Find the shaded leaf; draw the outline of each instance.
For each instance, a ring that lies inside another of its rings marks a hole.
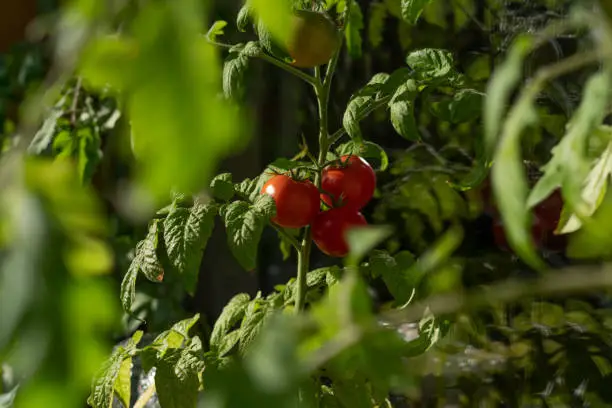
[[[374,277],[381,276],[390,293],[394,297],[396,305],[404,305],[414,296],[415,290],[420,280],[420,276],[416,274],[411,274],[411,267],[415,261],[414,256],[410,253],[406,251],[401,252],[394,257],[384,251],[374,251],[369,259],[370,270]]]
[[[349,19],[346,24],[345,33],[346,46],[350,56],[354,58],[359,58],[362,54],[362,37],[361,32],[364,28],[362,12],[358,2],[354,0],[344,0],[347,1],[350,8]]]
[[[352,140],[344,144],[340,145],[336,148],[336,153],[339,155],[358,155],[365,158],[374,158],[380,160],[381,164],[379,170],[384,171],[388,168],[389,162],[388,156],[386,152],[382,147],[375,143],[367,141],[352,141]]]
[[[389,103],[391,121],[394,128],[400,135],[409,140],[418,140],[420,137],[414,114],[414,101],[418,95],[418,90],[416,81],[409,79],[397,89],[393,97]]]

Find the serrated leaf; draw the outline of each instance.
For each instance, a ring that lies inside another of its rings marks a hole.
[[[199,384],[199,374],[203,367],[203,356],[201,356],[201,342],[197,337],[192,339],[189,345],[183,349],[170,349],[156,365],[155,382],[156,391],[161,406],[165,408],[195,408],[197,405]]]
[[[142,363],[143,370],[146,372],[153,368],[164,355],[168,349],[175,349],[180,348],[192,340],[189,333],[192,327],[196,324],[200,317],[200,314],[195,314],[193,317],[182,320],[176,323],[168,330],[161,333],[147,346],[140,352],[140,356]]]
[[[134,302],[135,298],[135,287],[139,270],[140,269],[137,263],[132,262],[121,283],[120,296],[121,302],[123,309],[126,313],[131,314],[131,308]]]
[[[249,58],[241,52],[229,54],[224,63],[223,68],[223,91],[226,98],[233,100],[241,100],[244,93],[243,81],[245,73],[248,67]]]
[[[208,39],[212,41],[216,41],[216,37],[224,34],[224,29],[226,25],[227,27],[227,23],[226,21],[218,20],[217,22],[216,20],[208,31],[206,35]]]
[[[136,331],[125,347],[121,346],[116,347],[112,354],[99,370],[94,379],[92,385],[92,392],[88,399],[88,403],[93,408],[110,408],[113,401],[115,390],[114,390],[117,379],[124,367],[123,362],[125,359],[130,358],[131,354],[135,351],[137,346],[143,335],[143,331]]]
[[[203,252],[210,237],[214,226],[214,219],[217,213],[217,206],[213,204],[204,204],[196,203],[190,208],[174,207],[164,221],[164,238],[169,259],[172,264],[181,275],[188,293],[193,294],[196,285]]]
[[[390,76],[385,73],[379,73],[374,76],[367,85],[355,93],[350,99],[343,117],[343,125],[350,137],[355,140],[361,141],[362,137],[359,121],[363,119],[368,112],[372,110],[375,106],[377,98],[377,94],[383,89],[383,86]]]
[[[416,287],[419,283],[421,277],[416,274],[411,274],[411,268],[415,261],[414,256],[405,250],[394,257],[384,251],[374,251],[369,259],[369,263],[371,271],[374,276],[381,276],[385,284],[395,300],[396,305],[405,305],[414,295]]]
[[[420,140],[420,135],[416,123],[414,112],[414,101],[418,94],[418,90],[416,81],[410,79],[399,87],[389,103],[391,121],[394,128],[400,135],[408,140]]]
[[[239,350],[241,354],[246,354],[254,339],[256,338],[260,331],[267,315],[267,309],[268,305],[259,301],[258,299],[254,299],[246,308],[244,318],[241,324],[240,331]]]
[[[235,201],[222,208],[222,216],[224,220],[227,232],[228,240],[228,244],[234,256],[245,270],[253,270],[256,266],[256,261],[259,243],[263,229],[275,212],[275,204],[273,199],[266,195],[259,195],[252,205],[243,201]]]
[[[415,339],[407,343],[406,352],[406,357],[416,356],[424,353],[438,342],[448,331],[450,325],[449,321],[437,319],[428,308],[425,312],[423,317],[419,323],[419,336]]]
[[[453,66],[454,62],[452,55],[449,51],[440,49],[425,48],[413,52],[408,55],[406,59],[407,64],[414,70],[419,79],[424,80],[441,79],[449,76],[454,70]]]
[[[411,24],[416,24],[425,6],[433,0],[401,0],[401,12],[402,18],[406,21]]]
[[[164,273],[163,269],[157,254],[160,239],[163,235],[161,230],[162,220],[153,220],[150,224],[148,233],[144,240],[140,241],[136,247],[135,256],[132,262],[137,264],[137,266],[147,279],[153,282],[159,283],[163,279]]]
[[[219,349],[223,343],[223,338],[244,316],[246,308],[250,300],[250,295],[242,293],[235,296],[229,301],[222,311],[219,317],[215,323],[211,334],[210,341],[211,348]]]
[[[63,116],[64,112],[62,106],[66,98],[62,98],[50,112],[48,116],[45,119],[40,129],[36,133],[27,149],[28,153],[37,155],[43,153],[51,147],[56,133],[57,121]]]
[[[231,173],[224,173],[216,176],[212,181],[210,187],[215,198],[223,201],[227,201],[231,199],[234,195],[235,191]]]
[[[115,392],[120,401],[125,408],[130,408],[131,388],[131,381],[132,359],[131,357],[128,358],[124,359],[120,366],[114,385]]]
[[[228,333],[223,337],[222,342],[218,350],[218,357],[225,357],[234,350],[234,349],[238,344],[240,340],[241,336],[241,329],[237,329]]]
[[[349,55],[354,58],[359,58],[362,54],[362,37],[361,32],[364,28],[363,21],[363,15],[360,7],[357,1],[353,0],[347,0],[350,7],[349,19],[346,24],[345,33],[345,39]]]
[[[261,195],[261,191],[263,186],[266,182],[272,175],[265,173],[253,179],[246,179],[239,183],[234,186],[236,192],[240,195],[242,199],[247,200],[252,203]]]
[[[388,156],[385,150],[377,144],[369,141],[350,141],[337,147],[335,152],[339,155],[358,155],[365,158],[372,158],[379,159],[381,163],[379,170],[384,171],[388,168],[389,162]]]

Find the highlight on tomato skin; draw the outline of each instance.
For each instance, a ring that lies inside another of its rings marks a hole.
[[[368,162],[360,156],[350,155],[341,156],[341,164],[326,167],[322,172],[321,187],[322,191],[321,198],[329,207],[343,206],[359,210],[365,206],[371,199],[376,188],[376,176],[375,172]]]
[[[368,224],[364,216],[356,210],[346,207],[341,207],[322,212],[317,216],[312,225],[312,234],[313,240],[317,247],[324,253],[329,256],[336,257],[343,257],[347,255],[349,251],[348,244],[346,240],[347,231],[354,227],[366,226]]]
[[[312,223],[320,210],[319,191],[313,183],[309,180],[301,181],[295,180],[286,175],[276,175],[266,182],[262,188],[261,193],[270,195],[275,200],[276,206],[276,214],[271,220],[280,226],[286,228],[301,228]]]

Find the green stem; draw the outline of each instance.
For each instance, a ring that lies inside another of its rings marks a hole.
[[[322,81],[320,67],[315,67],[315,77],[316,83],[313,85],[317,100],[319,116],[319,152],[317,160],[320,169],[326,161],[327,153],[329,148],[328,117],[328,109],[329,97],[333,75],[337,64],[341,47],[341,41],[338,49],[330,61],[327,68],[325,77]],[[310,227],[306,227],[305,235],[302,241],[301,248],[298,252],[297,286],[295,311],[298,313],[304,309],[306,299],[307,283],[307,275],[309,268],[309,262],[312,245],[312,235]],[[315,176],[315,185],[320,189],[321,179],[320,170]]]

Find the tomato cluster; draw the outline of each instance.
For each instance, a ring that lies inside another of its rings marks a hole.
[[[313,241],[322,252],[332,257],[345,257],[349,250],[346,240],[346,232],[353,227],[364,226],[368,223],[360,211],[372,198],[376,185],[375,172],[366,160],[358,156],[349,155],[340,157],[339,164],[330,165],[323,169],[321,176],[321,192],[310,180],[298,181],[286,175],[275,175],[264,185],[261,192],[272,196],[275,200],[277,213],[271,220],[283,228],[300,228],[311,224]],[[321,201],[330,209],[321,212]]]

